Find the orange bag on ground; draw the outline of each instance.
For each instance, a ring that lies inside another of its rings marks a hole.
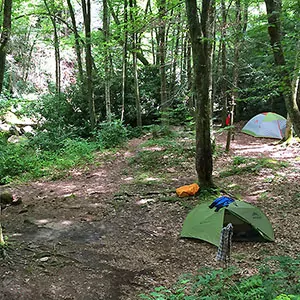
[[[196,194],[200,188],[198,184],[194,183],[195,184],[187,185],[183,186],[176,189],[176,194],[180,197],[184,197],[191,196]]]

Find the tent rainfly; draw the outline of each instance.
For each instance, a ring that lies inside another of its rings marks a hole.
[[[286,123],[286,119],[280,115],[270,112],[264,112],[266,113],[261,113],[255,116],[248,121],[241,131],[244,133],[251,135],[255,137],[261,137],[281,139],[285,136]]]
[[[222,208],[218,211],[214,209],[209,208],[209,203],[203,203],[195,207],[187,216],[183,224],[181,233],[181,237],[190,238],[194,238],[206,241],[218,247],[220,239],[220,235],[222,228],[230,223],[233,225],[233,240],[240,241],[274,241],[274,234],[272,226],[268,219],[260,209],[244,201],[235,200],[226,207]]]

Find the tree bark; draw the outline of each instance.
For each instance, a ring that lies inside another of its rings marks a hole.
[[[227,92],[227,53],[226,43],[227,27],[227,10],[225,4],[225,0],[221,0],[221,13],[222,17],[221,32],[221,85],[221,90],[222,110],[222,127],[226,126],[225,122],[228,114],[229,113],[228,109]]]
[[[180,41],[181,23],[182,17],[180,11],[176,16],[175,20],[178,20],[177,26],[174,29],[173,36],[176,37],[176,38],[171,50],[172,52],[172,62],[170,86],[169,99],[173,99],[176,95],[177,90],[176,87],[177,77],[176,79],[177,74],[178,58],[179,49],[180,45]]]
[[[84,23],[85,27],[85,49],[86,55],[85,59],[86,71],[86,82],[85,80],[86,88],[86,97],[89,108],[89,115],[91,131],[95,128],[96,122],[95,105],[94,101],[93,84],[92,71],[93,73],[93,61],[91,47],[91,4],[90,0],[81,0],[82,6]]]
[[[44,0],[44,3],[50,18],[53,28],[54,43],[55,57],[55,65],[56,93],[58,96],[59,97],[61,93],[61,73],[60,54],[60,44],[57,27],[57,20],[55,16],[55,14],[51,13],[51,11],[47,2],[47,0]]]
[[[83,76],[84,78],[83,71],[83,67],[82,63],[81,50],[80,41],[81,39],[78,32],[77,27],[76,20],[73,7],[70,0],[67,0],[67,2],[71,19],[72,23],[73,31],[75,39],[75,48],[77,60],[78,70],[78,75],[81,87],[83,87]]]
[[[136,115],[137,125],[138,127],[142,126],[141,109],[140,99],[139,84],[138,75],[137,54],[137,50],[138,52],[137,45],[137,33],[133,31],[132,38],[133,58],[133,67],[134,87],[135,94],[136,108]],[[136,4],[133,0],[129,0],[130,10],[130,18],[133,25],[135,23],[134,10],[136,8]]]
[[[196,169],[197,171],[199,184],[203,187],[209,187],[213,186],[212,173],[213,167],[212,152],[211,129],[211,54],[212,50],[211,43],[211,28],[212,30],[211,18],[214,14],[214,1],[212,0],[202,1],[201,22],[199,20],[197,4],[196,0],[186,0],[186,8],[189,30],[191,38],[193,64],[194,70],[194,85],[196,104]]]
[[[106,118],[108,122],[111,122],[111,97],[110,93],[111,79],[111,74],[109,66],[110,57],[109,40],[109,22],[108,9],[108,5],[107,0],[103,0],[103,22],[104,44],[105,53],[104,58],[104,62],[105,84],[105,94],[106,114]]]
[[[0,39],[0,94],[2,93],[3,85],[5,70],[7,47],[10,37],[11,31],[11,24],[12,4],[12,0],[4,0],[3,9],[3,18],[2,31]]]
[[[128,24],[127,26],[128,18],[128,1],[124,0],[124,44],[123,48],[122,75],[122,95],[121,114],[121,121],[125,120],[124,119],[125,109],[125,102],[127,86],[127,62],[128,42]]]
[[[166,55],[166,24],[165,20],[166,12],[166,0],[160,0],[159,3],[159,25],[160,23],[159,30],[158,40],[159,42],[159,58],[160,76],[160,80],[161,86],[160,84],[161,105],[162,123],[164,124],[168,123],[166,113],[168,107],[167,100],[167,88],[166,65],[166,61],[165,63]]]
[[[190,92],[194,89],[193,88],[192,63],[192,57],[191,59],[192,53],[192,49],[190,41],[190,38],[187,38],[187,47],[186,60],[187,84],[187,88],[189,92],[188,103],[189,110],[194,114],[195,106],[195,100],[193,95],[194,94]]]
[[[300,112],[297,103],[296,99],[293,95],[293,89],[292,82],[289,71],[285,66],[285,58],[281,41],[281,21],[280,23],[281,7],[282,3],[281,0],[265,0],[266,7],[268,16],[268,31],[270,39],[270,43],[272,48],[275,64],[278,68],[278,74],[281,79],[281,87],[283,91],[283,95],[287,111],[293,125],[296,135],[300,136]]]

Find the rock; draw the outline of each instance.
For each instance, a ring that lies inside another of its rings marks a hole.
[[[17,115],[10,111],[8,111],[3,117],[3,118],[5,122],[6,123],[14,125],[20,125],[24,126],[29,125],[35,125],[35,122],[29,118],[27,117],[18,117]]]
[[[12,204],[13,200],[13,196],[11,192],[7,190],[0,192],[0,202],[1,206],[9,205]]]
[[[0,131],[3,132],[7,132],[8,134],[10,126],[11,125],[9,125],[5,123],[1,123],[0,121]]]
[[[40,262],[47,262],[49,259],[50,258],[46,256],[41,258],[40,257]]]
[[[13,125],[11,127],[10,125],[9,131],[10,135],[12,135],[19,136],[21,132],[20,131],[20,130],[17,126]]]
[[[7,141],[7,142],[15,144],[16,143],[26,142],[28,139],[27,137],[23,136],[21,136],[13,135],[9,137]]]
[[[32,126],[26,125],[28,126],[23,127],[22,130],[24,133],[25,134],[30,134],[34,135],[35,132]]]

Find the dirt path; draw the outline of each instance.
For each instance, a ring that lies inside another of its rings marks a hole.
[[[12,188],[15,194],[23,200],[22,205],[8,208],[3,213],[3,223],[11,245],[7,260],[0,260],[0,299],[10,300],[47,299],[105,300],[109,299],[122,300],[138,299],[137,295],[156,286],[164,285],[168,286],[176,280],[181,273],[194,272],[201,267],[216,266],[215,257],[216,247],[206,243],[179,239],[179,233],[188,209],[179,204],[160,201],[160,192],[170,191],[194,177],[194,172],[192,166],[190,172],[180,176],[174,175],[178,180],[155,186],[155,194],[151,185],[142,189],[134,184],[134,173],[127,160],[139,151],[142,140],[132,140],[126,149],[119,151],[111,157],[99,157],[99,163],[86,170],[75,170],[65,179],[49,182],[36,182]],[[279,253],[291,253],[297,248],[297,243],[291,240],[297,235],[288,231],[280,232],[280,225],[275,222],[285,214],[292,213],[283,221],[289,230],[292,218],[299,218],[298,212],[289,207],[283,212],[277,210],[280,205],[278,198],[271,201],[269,196],[263,205],[269,206],[272,201],[272,207],[267,214],[274,223],[277,236],[276,244],[261,244],[249,243],[233,245],[237,264],[249,273],[254,272],[257,261],[275,250]],[[242,136],[237,136],[232,155],[223,155],[216,163],[216,173],[230,163],[233,155],[244,155],[243,151],[250,147],[257,150],[255,156],[262,155],[263,141],[259,141],[256,149],[250,138],[243,145]],[[244,177],[218,178],[218,182],[230,189],[229,181],[244,182],[240,192],[251,201],[257,201],[260,195],[257,191],[262,190],[260,184],[253,184],[253,177]],[[290,170],[286,184],[292,186],[300,178],[295,177]],[[279,191],[272,188],[270,195]],[[275,152],[270,147],[270,153],[263,153],[268,155]],[[291,155],[299,155],[299,149]],[[281,194],[287,196],[287,190]],[[271,184],[263,189],[271,188]]]

